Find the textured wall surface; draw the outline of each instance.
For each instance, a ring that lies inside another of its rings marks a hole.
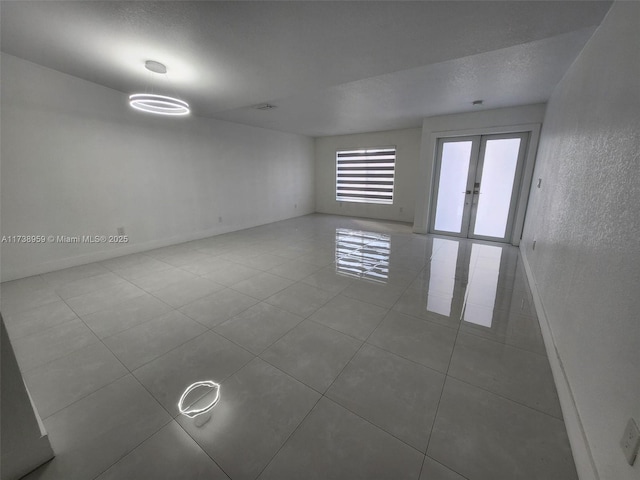
[[[559,358],[570,387],[599,476],[604,480],[631,480],[640,478],[640,460],[633,468],[626,464],[619,443],[628,418],[633,417],[640,423],[640,111],[640,2],[617,2],[556,89],[547,106],[534,178],[542,178],[542,188],[532,190],[522,246],[530,264],[551,330]]]
[[[414,217],[415,193],[415,179],[418,167],[421,136],[420,128],[407,129],[339,136],[323,137],[315,139],[315,152],[316,212],[411,222]],[[393,205],[381,205],[336,201],[336,150],[379,146],[396,146],[396,160]]]
[[[122,225],[131,239],[125,248],[112,244],[59,244],[33,245],[2,244],[2,280],[35,274],[145,249],[253,226],[314,212],[314,183],[313,138],[191,116],[183,118],[157,117],[132,110],[127,104],[127,95],[2,53],[1,75],[2,124],[1,167],[1,234],[7,235],[115,235]]]

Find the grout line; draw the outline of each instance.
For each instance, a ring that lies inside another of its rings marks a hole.
[[[256,356],[259,356],[276,343],[282,338],[286,335],[292,330],[306,320],[302,317],[291,313],[267,303],[264,301],[260,301],[247,309],[211,328],[212,331],[222,337]],[[295,325],[290,328],[275,340],[257,354],[248,350],[248,348],[243,346],[237,342],[218,331],[215,328],[234,319],[251,308],[263,303],[267,306],[278,309],[290,315],[292,315],[300,319]]]
[[[66,302],[65,299],[61,299],[74,313],[92,333],[111,353],[123,366],[136,382],[144,388],[154,401],[162,407],[163,411],[167,411],[171,420],[165,424],[152,434],[129,451],[125,456],[129,455],[142,444],[158,433],[158,431],[164,427],[173,420],[188,434],[179,422],[176,421],[177,416],[175,417],[163,407],[157,399],[153,395],[137,378],[133,372],[147,364],[165,356],[189,342],[209,332],[213,332],[228,341],[237,346],[251,355],[251,358],[237,370],[223,379],[222,382],[234,375],[245,367],[257,358],[281,372],[289,378],[307,387],[316,392],[320,395],[316,402],[302,419],[291,433],[283,442],[278,450],[271,459],[261,471],[260,474],[271,464],[282,448],[286,445],[289,440],[305,421],[308,416],[315,410],[318,404],[322,399],[324,397],[338,405],[354,415],[370,424],[376,428],[389,435],[406,445],[424,455],[423,461],[420,470],[419,474],[421,474],[425,464],[427,455],[414,447],[408,444],[383,428],[377,425],[356,413],[345,407],[335,400],[332,399],[325,394],[329,391],[335,382],[343,373],[365,346],[366,345],[371,345],[374,347],[425,368],[427,368],[444,376],[443,387],[441,391],[437,406],[429,432],[429,438],[424,452],[428,451],[429,444],[431,440],[431,432],[435,423],[440,405],[443,395],[445,383],[447,378],[451,378],[474,387],[485,391],[492,394],[540,413],[556,418],[553,416],[540,411],[534,408],[520,403],[486,389],[447,374],[450,368],[460,332],[467,333],[492,342],[504,345],[538,355],[541,354],[524,349],[491,339],[476,335],[472,332],[464,332],[461,327],[462,325],[461,321],[456,327],[451,327],[428,319],[424,319],[400,312],[396,313],[409,316],[408,317],[431,323],[443,327],[457,330],[447,365],[446,373],[441,372],[432,368],[414,361],[396,353],[392,352],[373,344],[369,343],[370,338],[385,320],[385,319],[393,309],[411,286],[414,281],[419,277],[422,271],[424,271],[428,264],[426,264],[414,275],[413,280],[404,287],[398,289],[402,291],[393,304],[389,307],[383,307],[360,299],[356,297],[351,297],[345,296],[345,298],[349,298],[370,305],[374,305],[380,308],[386,309],[384,314],[375,326],[369,333],[364,340],[357,338],[333,328],[329,326],[313,320],[310,317],[334,299],[342,295],[346,289],[357,281],[357,280],[352,281],[347,287],[335,293],[331,292],[326,292],[333,294],[325,302],[304,318],[294,312],[289,312],[285,309],[281,309],[302,319],[301,321],[289,329],[267,347],[259,354],[252,353],[245,348],[216,331],[215,328],[223,323],[227,322],[240,315],[247,310],[260,303],[265,303],[269,305],[266,301],[273,296],[278,294],[288,288],[297,284],[304,285],[309,285],[320,290],[327,291],[318,286],[307,284],[304,280],[316,274],[332,264],[322,265],[310,264],[318,267],[314,272],[301,279],[296,280],[281,276],[271,272],[272,269],[277,267],[277,265],[266,270],[258,269],[256,275],[260,273],[267,273],[284,278],[292,283],[286,287],[276,292],[272,295],[264,300],[252,297],[243,292],[241,292],[232,288],[234,286],[223,285],[219,284],[224,288],[190,301],[188,304],[177,307],[168,304],[154,295],[154,294],[143,289],[140,289],[152,297],[169,306],[170,310],[159,315],[158,316],[114,334],[115,335],[149,322],[153,321],[159,317],[170,313],[176,311],[205,328],[206,330],[200,334],[187,340],[140,366],[133,370],[131,370],[123,364],[120,360],[105,343],[102,338],[98,337],[88,324],[84,320],[81,316],[76,313]],[[328,387],[323,392],[319,392],[312,387],[302,382],[283,370],[261,358],[260,355],[270,348],[293,330],[299,326],[302,322],[307,320],[335,331],[361,342],[359,347],[355,351],[336,376]],[[228,288],[247,296],[255,299],[259,302],[244,309],[233,316],[214,326],[210,326],[202,323],[197,320],[192,318],[180,311],[180,309],[209,296],[224,291],[225,288]],[[244,234],[249,235],[253,234],[254,241],[249,243],[249,245],[253,244],[256,245],[262,242],[267,242],[276,241],[277,235],[275,231],[271,234],[266,236],[248,231]],[[178,269],[192,274],[196,276],[196,278],[201,278],[216,271],[209,272],[202,274],[194,274],[183,268],[186,264],[181,266],[175,266],[167,263],[161,258],[148,255],[143,252],[138,252],[138,254],[143,255],[147,257],[166,264],[171,268]],[[111,269],[102,264],[102,262],[94,262],[99,264],[125,281],[139,288],[134,282],[135,279],[130,280],[118,274],[116,269]],[[189,246],[186,250],[189,252],[197,252],[201,254],[206,255],[212,258],[217,258],[223,254],[215,255],[206,252],[199,251],[198,247]],[[114,380],[94,391],[89,393],[71,404],[69,406],[87,396],[96,392],[127,375],[126,373],[124,375]],[[296,243],[303,243],[319,237],[317,235],[305,235],[303,239],[299,238]],[[242,266],[255,269],[255,268],[227,259],[221,258],[222,260]],[[305,254],[303,253],[294,259],[286,257],[281,257],[286,259],[284,263],[302,258]],[[274,255],[273,250],[268,250],[255,255]],[[406,236],[409,242],[414,234],[410,232],[407,232]],[[205,450],[205,454],[217,465],[217,463]],[[58,358],[60,358],[69,355],[78,351],[79,349]],[[133,297],[135,298],[128,299],[125,301],[132,301],[140,297]],[[193,241],[188,241],[177,245],[195,242]],[[119,462],[124,457],[120,457],[114,464]],[[151,275],[158,272],[153,271],[148,273]],[[260,227],[255,227],[246,230],[253,230]],[[200,446],[194,438],[190,436],[196,443]],[[105,471],[112,467],[112,463]],[[108,272],[103,272],[96,275],[104,274]],[[313,252],[313,247],[308,251]],[[321,250],[325,247],[317,247]],[[401,240],[405,241],[404,235]],[[464,310],[464,305],[461,311],[462,313]],[[214,238],[217,236],[207,237],[210,238]],[[72,281],[83,280],[81,279],[77,279]],[[273,305],[270,305],[276,308],[280,308]],[[218,283],[210,280],[208,280],[214,283]],[[250,248],[246,246],[242,248]],[[168,247],[160,247],[164,249]],[[136,255],[135,253],[128,255]],[[110,309],[114,307],[106,307]],[[204,448],[200,447],[203,451],[204,451]],[[370,222],[375,222],[375,219]],[[94,275],[85,278],[90,278]],[[113,335],[104,338],[109,338]],[[42,279],[45,283],[47,282],[43,279]],[[465,295],[465,302],[466,300],[466,293]],[[59,296],[56,291],[56,295]],[[42,275],[37,276],[42,277]],[[241,282],[236,282],[236,284]]]
[[[541,357],[547,359],[549,358],[545,354],[532,350],[518,346],[510,344],[505,341],[500,341],[500,340],[479,334],[473,331],[469,331],[461,327],[460,333],[464,335],[469,335],[479,339],[483,340],[514,349],[519,351],[524,352]],[[541,345],[544,347],[544,344]]]
[[[168,351],[141,365],[132,370],[126,365],[122,361],[103,340],[102,338],[98,337],[95,333],[73,309],[67,303],[67,305],[78,317],[83,323],[93,334],[124,368],[128,373],[110,382],[96,390],[85,395],[79,399],[64,407],[59,410],[56,413],[72,405],[78,401],[85,398],[89,395],[96,392],[122,378],[128,374],[132,376],[132,377],[150,396],[168,415],[172,419],[174,419],[173,415],[166,409],[146,386],[138,379],[134,373],[134,371],[154,361],[184,345],[190,341],[213,330],[205,326],[206,331],[181,343]],[[145,324],[174,311],[179,311],[174,306],[172,309],[154,318],[125,330],[124,331],[130,330],[130,329],[140,325]],[[196,321],[183,314],[187,318],[194,322]],[[71,352],[65,356],[69,355],[75,352]],[[195,322],[200,325],[200,322]],[[105,337],[106,339],[111,337]],[[63,303],[64,299],[62,299]]]
[[[364,417],[358,413],[353,411],[336,400],[323,394],[322,397],[331,402],[334,403],[340,407],[374,427],[378,430],[382,431],[383,433],[392,437],[421,455],[424,456],[426,455],[426,447],[424,452],[395,435],[384,428],[374,423],[370,420]]]
[[[101,386],[95,390],[88,392],[74,400],[70,403],[61,407],[45,416],[46,417],[41,417],[41,420],[44,421],[52,417],[71,406],[81,401],[95,393],[112,384],[131,374],[130,370],[129,372],[123,365],[126,371],[121,375],[105,384]],[[121,363],[117,358],[116,356],[116,360]]]
[[[418,479],[421,479],[423,470],[424,470],[424,464],[425,466],[427,456],[425,452],[425,454],[423,460],[421,464],[420,470],[418,474]]]
[[[521,402],[508,397],[504,395],[472,383],[467,380],[461,379],[457,377],[447,374],[446,377],[456,381],[478,389],[500,398],[504,400],[508,401],[538,413],[559,421],[564,422],[563,418],[560,418],[553,415]]]
[[[275,459],[280,452],[288,442],[300,428],[305,421],[311,414],[315,410],[317,406],[324,396],[321,394],[313,406],[309,410],[306,415],[302,418],[296,427],[287,437],[282,443],[282,444],[267,463],[260,471],[255,478],[258,479],[262,474],[269,466]]]
[[[70,320],[44,330],[44,331],[48,331],[54,328],[60,327],[72,322],[76,321],[80,321],[89,331],[96,339],[97,341],[92,342],[82,347],[74,349],[62,355],[54,357],[49,359],[45,362],[35,366],[25,369],[19,364],[18,364],[20,371],[23,376],[36,369],[40,368],[44,366],[48,363],[62,359],[94,343],[100,342],[100,338],[89,328],[81,317],[77,315],[77,313],[69,307],[76,316],[76,318]],[[39,334],[40,332],[37,333],[20,338],[22,339],[16,339],[18,340],[25,339]],[[66,304],[66,302],[62,299],[60,300]]]
[[[429,437],[427,442],[427,446],[425,452],[425,456],[429,449],[433,436],[433,429],[436,423],[446,384],[446,380],[448,376],[448,373],[454,353],[461,327],[462,317],[464,310],[464,302],[460,314],[460,323],[458,323],[458,328],[456,329],[456,333],[445,373],[445,377],[439,399],[438,400],[435,412],[431,426],[429,430]],[[468,278],[471,278],[472,270],[470,266]],[[465,302],[468,290],[466,288],[465,295]]]
[[[74,314],[74,318],[69,319],[55,325],[47,326],[43,328],[36,332],[24,335],[18,336],[12,335],[10,331],[13,327],[9,327],[6,321],[6,317],[2,317],[5,319],[5,326],[7,326],[7,332],[12,342],[12,344],[26,338],[33,336],[38,335],[47,331],[54,328],[64,325],[80,318],[73,310],[70,311]],[[57,301],[51,303],[58,303]],[[35,308],[40,308],[39,306]]]
[[[426,463],[426,459],[428,458],[434,462],[457,474],[458,475],[462,478],[466,480],[470,480],[469,478],[445,464],[430,456],[425,454],[425,459],[423,463],[423,467],[424,467],[424,463]],[[426,479],[429,480],[431,479]]]
[[[85,325],[96,337],[100,343],[104,346],[132,377],[137,383],[141,385],[144,389],[151,397],[156,402],[166,411],[166,410],[151,393],[137,378],[133,373],[133,371],[126,365],[124,363],[100,337],[98,337],[84,321],[81,317],[79,317]],[[110,382],[99,389],[95,392],[113,383],[118,380],[113,380],[115,381]],[[119,377],[119,379],[124,377],[125,375],[123,377]],[[89,395],[85,395],[83,398]],[[108,336],[104,339],[109,338]],[[71,404],[76,403],[75,401]],[[66,409],[69,405],[65,407]],[[172,416],[169,414],[170,418]]]
[[[390,354],[394,355],[415,365],[424,368],[439,374],[446,377],[446,373],[433,367],[420,363],[414,360],[396,352],[394,352],[385,348],[370,342],[366,341],[365,343],[370,346],[374,347],[383,351]]]
[[[163,424],[156,430],[143,440],[131,448],[128,452],[121,456],[103,470],[97,473],[96,475],[92,477],[92,480],[95,480],[112,467],[131,454],[138,448],[143,444],[156,435],[164,428],[171,423],[172,420],[170,420]]]
[[[184,427],[180,422],[176,420],[177,417],[172,420],[179,426],[179,427],[198,447],[224,474],[228,479],[232,478],[230,474],[225,471],[224,469],[205,449]]]

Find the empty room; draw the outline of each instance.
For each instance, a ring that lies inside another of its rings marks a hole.
[[[640,480],[640,202],[640,1],[34,1],[0,0],[0,299],[1,327],[0,470],[2,480]]]

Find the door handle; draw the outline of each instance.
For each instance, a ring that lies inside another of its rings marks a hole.
[[[471,194],[472,193],[471,190],[467,190],[466,192],[462,192],[462,193]]]

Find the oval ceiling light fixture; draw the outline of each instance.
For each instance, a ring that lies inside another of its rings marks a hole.
[[[143,112],[161,115],[178,116],[188,115],[190,112],[190,108],[187,102],[174,97],[149,93],[137,93],[129,96],[129,102],[131,107]],[[156,74],[166,74],[167,71],[166,66],[159,62],[148,60],[144,63],[147,70]]]
[[[190,114],[190,111],[188,103],[173,97],[151,94],[133,94],[129,96],[130,106],[144,112],[163,115],[169,115],[178,116]]]

